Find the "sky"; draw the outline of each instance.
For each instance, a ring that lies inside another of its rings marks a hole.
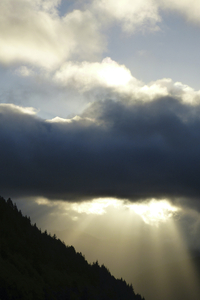
[[[200,90],[199,86],[200,70],[199,56],[200,36],[200,2],[196,0],[73,0],[0,0],[0,194],[6,198],[11,197],[25,214],[42,229],[52,233],[56,232],[57,236],[83,253],[88,261],[104,263],[115,276],[126,280],[136,286],[136,291],[151,299],[177,299],[189,299],[187,292],[177,295],[169,275],[166,266],[178,261],[184,262],[185,269],[181,284],[187,282],[186,288],[194,291],[193,299],[199,299],[200,292],[194,267],[190,261],[191,253],[200,250],[200,156]],[[153,287],[152,282],[143,286],[140,276],[148,271],[154,266],[160,281]]]

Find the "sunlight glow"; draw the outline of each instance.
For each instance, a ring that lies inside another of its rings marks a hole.
[[[80,214],[84,213],[87,214],[92,214],[101,215],[106,213],[106,208],[110,207],[108,206],[118,207],[122,205],[121,201],[113,198],[101,198],[95,199],[92,201],[88,201],[78,202],[72,203],[59,200],[54,201],[46,199],[46,198],[39,197],[34,201],[39,205],[45,205],[51,207],[59,207],[64,211],[74,211]]]
[[[125,66],[121,65],[119,65],[108,57],[102,61],[102,67],[97,70],[97,73],[100,79],[105,82],[108,86],[112,86],[125,85],[132,79],[132,76],[130,72]]]
[[[35,200],[38,205],[46,205],[50,207],[58,207],[65,213],[71,211],[73,211],[79,214],[87,214],[102,215],[108,212],[107,211],[108,207],[118,208],[120,207],[122,212],[122,208],[128,209],[132,211],[141,217],[146,224],[154,225],[158,226],[159,223],[165,222],[177,214],[181,210],[179,207],[173,206],[170,202],[165,199],[161,200],[152,199],[148,201],[133,203],[126,200],[121,200],[113,198],[98,198],[91,201],[75,202],[67,202],[59,200],[53,201],[54,200],[49,200],[45,198],[38,198]]]
[[[145,223],[150,224],[157,225],[161,222],[165,222],[179,211],[181,209],[172,205],[166,200],[157,200],[153,199],[149,202],[135,203],[127,206],[137,214],[141,216]]]
[[[99,198],[98,199],[94,199],[93,201],[79,203],[75,203],[71,205],[71,209],[79,213],[94,214],[102,215],[102,214],[106,213],[105,209],[109,206],[113,206],[116,207],[120,205],[120,201],[116,199],[108,198],[103,198],[105,199]]]
[[[78,252],[83,252],[88,261],[91,262],[98,260],[100,264],[105,264],[116,277],[122,277],[131,282],[134,282],[134,286],[137,291],[142,291],[144,298],[154,299],[156,294],[158,299],[166,300],[187,299],[199,299],[200,290],[197,274],[183,237],[179,229],[176,216],[182,216],[184,209],[175,206],[168,199],[149,199],[149,201],[137,202],[131,202],[126,199],[106,198],[97,198],[92,201],[86,201],[73,203],[60,200],[51,200],[41,197],[33,200],[38,205],[44,206],[41,210],[36,210],[42,212],[46,211],[46,217],[42,214],[40,218],[40,227],[49,232],[55,232],[58,238],[65,241],[66,245],[73,245]]]

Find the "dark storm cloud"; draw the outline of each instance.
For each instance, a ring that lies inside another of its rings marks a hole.
[[[177,100],[170,98],[162,98],[149,103],[139,102],[132,104],[110,101],[96,102],[82,115],[82,119],[68,123],[50,123],[31,115],[25,114],[8,106],[0,106],[0,191],[1,195],[18,196],[44,196],[52,199],[81,200],[97,197],[108,196],[122,198],[137,199],[171,197],[183,197],[197,199],[200,195],[200,107],[194,107],[183,104]],[[96,119],[95,123],[86,119],[86,118]]]

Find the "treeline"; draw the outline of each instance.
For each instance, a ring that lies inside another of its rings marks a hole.
[[[0,300],[16,300],[20,299],[25,300],[84,300],[145,300],[139,295],[134,293],[133,287],[121,279],[115,279],[104,265],[100,266],[97,261],[91,265],[85,259],[81,253],[77,253],[73,246],[67,246],[59,239],[55,235],[51,236],[47,231],[43,232],[37,228],[36,224],[32,225],[29,217],[23,216],[21,212],[17,207],[10,199],[6,200],[0,196]]]

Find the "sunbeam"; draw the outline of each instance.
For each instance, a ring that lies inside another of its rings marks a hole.
[[[131,203],[128,199],[123,201],[113,198],[99,198],[92,201],[86,201],[79,203],[73,203],[62,201],[53,201],[43,198],[36,198],[29,201],[33,211],[34,205],[41,207],[34,210],[36,211],[43,211],[43,217],[37,216],[36,220],[41,228],[56,235],[68,245],[73,245],[78,252],[82,252],[88,261],[92,263],[97,260],[101,264],[105,264],[114,275],[119,278],[123,277],[128,283],[133,283],[134,287],[137,292],[142,291],[143,296],[147,299],[164,300],[174,300],[178,299],[187,300],[192,296],[192,299],[199,300],[200,290],[198,283],[198,277],[186,246],[177,226],[177,221],[181,216],[182,210],[168,201],[152,199],[148,201]]]
[[[165,300],[172,299],[170,300],[182,299],[186,300],[191,299],[199,300],[200,290],[198,276],[194,265],[180,232],[179,231],[174,216],[181,213],[180,209],[166,202],[156,203],[154,199],[152,203],[138,204],[133,204],[133,210],[140,215],[144,222],[149,225],[149,233],[154,256],[152,259],[152,265],[141,273],[140,276],[133,276],[134,283],[138,290],[142,290],[146,298],[158,300],[160,299]],[[151,210],[155,207],[155,211]]]

